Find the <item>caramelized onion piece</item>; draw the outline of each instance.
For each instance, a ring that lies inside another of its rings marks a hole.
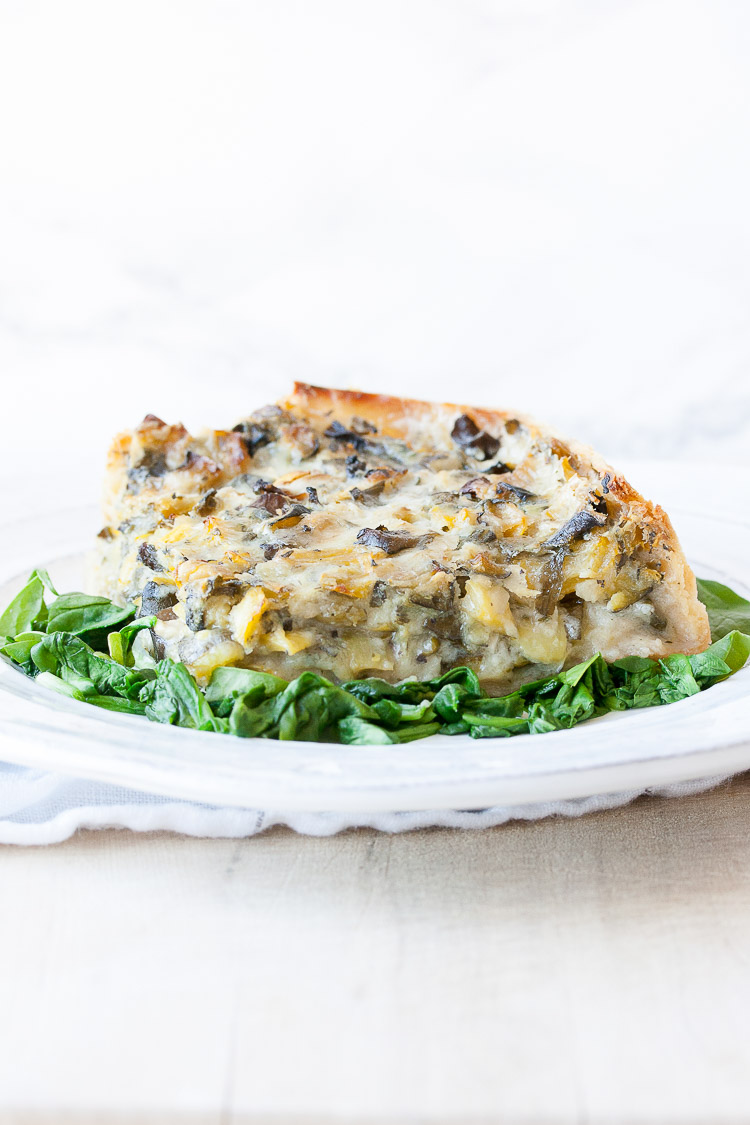
[[[155,572],[163,572],[164,568],[159,561],[155,548],[152,544],[144,542],[140,546],[138,550],[138,558],[146,567]]]
[[[393,555],[406,549],[423,546],[435,537],[435,533],[431,532],[423,535],[416,535],[404,530],[389,530],[382,525],[375,529],[365,528],[358,533],[356,540],[366,546],[377,548],[384,551],[387,555]]]
[[[503,482],[499,482],[496,486],[496,496],[501,500],[508,500],[514,502],[521,502],[533,500],[537,498],[535,494],[518,486]]]
[[[281,490],[275,489],[271,487],[265,487],[261,493],[258,500],[254,503],[253,507],[262,509],[271,515],[276,515],[291,506],[293,502],[291,497],[286,493]]]
[[[141,604],[138,616],[155,616],[164,621],[173,619],[175,615],[171,607],[175,605],[177,601],[176,589],[168,585],[150,581],[144,586],[141,596]]]
[[[385,482],[381,481],[364,490],[355,487],[350,493],[354,500],[366,506],[378,506],[380,496],[384,489]]]
[[[251,422],[246,421],[240,423],[233,428],[233,432],[240,433],[248,454],[252,457],[259,448],[270,443],[274,440],[274,436],[266,426]]]
[[[560,548],[567,548],[571,543],[596,527],[602,526],[606,522],[606,518],[603,514],[584,509],[575,514],[551,537],[542,544],[542,550],[556,550]]]
[[[540,575],[541,591],[536,600],[536,609],[544,617],[549,617],[552,613],[560,600],[563,581],[563,567],[567,549],[563,546],[548,558]]]
[[[489,460],[496,455],[500,447],[500,441],[485,431],[481,431],[474,421],[468,415],[464,414],[457,418],[451,432],[451,437],[455,443],[471,455],[481,460]]]

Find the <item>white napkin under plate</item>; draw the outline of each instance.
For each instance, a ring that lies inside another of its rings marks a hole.
[[[303,835],[328,836],[350,828],[368,827],[391,833],[429,827],[476,829],[495,827],[512,820],[535,820],[551,816],[576,817],[593,812],[625,805],[642,795],[676,797],[697,794],[728,780],[723,776],[647,789],[634,789],[619,793],[509,807],[497,806],[477,811],[447,810],[384,813],[296,812],[219,807],[153,795],[128,788],[0,763],[0,843],[38,845],[61,842],[80,829],[121,828],[144,832],[169,831],[196,837],[235,838],[252,836],[276,825],[284,825]]]

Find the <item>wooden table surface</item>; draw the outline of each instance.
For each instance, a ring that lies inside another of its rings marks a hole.
[[[16,1125],[56,1122],[317,1125],[399,1123],[737,1123],[750,1121],[750,776],[709,793],[676,800],[642,799],[630,807],[575,819],[522,823],[474,833],[436,829],[393,837],[363,830],[323,839],[301,838],[284,829],[239,842],[112,831],[84,833],[57,847],[0,850],[0,1122]]]

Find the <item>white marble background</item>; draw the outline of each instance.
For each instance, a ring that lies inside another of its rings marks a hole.
[[[742,0],[197,0],[65,0],[0,0],[0,431],[4,512],[20,512],[33,502],[76,503],[94,497],[109,436],[149,411],[193,425],[223,425],[283,392],[293,378],[511,406],[545,417],[619,461],[646,456],[750,464],[750,6]]]

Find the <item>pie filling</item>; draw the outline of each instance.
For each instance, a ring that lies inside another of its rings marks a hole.
[[[698,650],[707,641],[698,627],[691,650],[673,620],[675,604],[696,598],[688,583],[680,590],[670,576],[670,553],[680,549],[667,522],[644,517],[645,504],[626,484],[531,423],[497,413],[491,426],[481,424],[488,412],[440,407],[434,424],[382,426],[344,407],[310,411],[303,397],[257,411],[231,431],[215,431],[198,437],[149,415],[136,430],[117,439],[110,456],[105,514],[109,524],[100,532],[93,574],[99,591],[121,604],[134,599],[157,624],[140,635],[156,656],[182,661],[204,683],[218,665],[246,666],[290,678],[312,669],[338,682],[373,674],[391,681],[432,678],[457,665],[469,665],[491,689],[504,690],[602,652],[605,658]]]

